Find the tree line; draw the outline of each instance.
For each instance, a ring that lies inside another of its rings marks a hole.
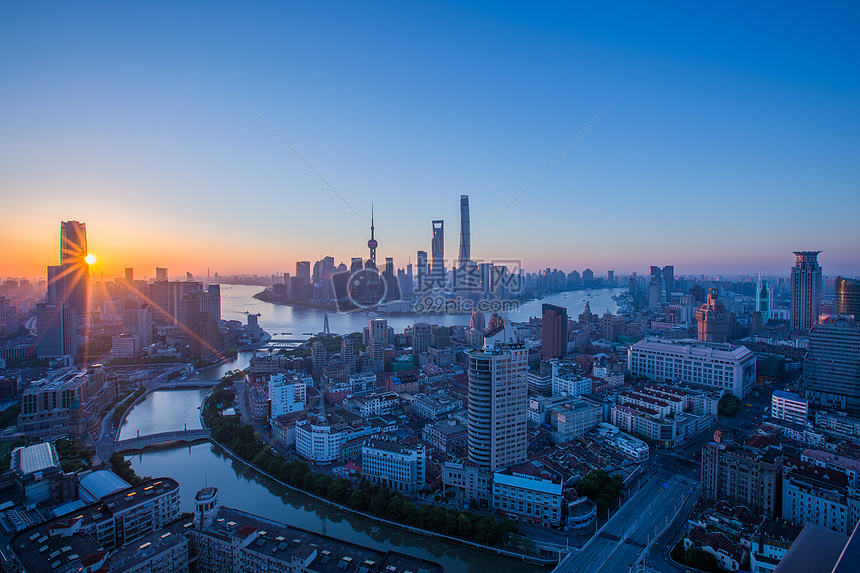
[[[350,508],[402,524],[486,545],[507,546],[519,551],[536,552],[535,542],[520,535],[515,524],[508,519],[498,520],[490,516],[482,516],[458,509],[447,509],[427,503],[419,505],[399,493],[370,483],[363,479],[355,484],[350,480],[313,472],[306,462],[297,460],[289,461],[272,453],[269,447],[259,439],[251,426],[242,424],[238,418],[218,416],[215,405],[220,398],[217,389],[210,397],[204,410],[204,417],[209,425],[212,437],[245,461],[259,468],[276,479],[296,488]]]

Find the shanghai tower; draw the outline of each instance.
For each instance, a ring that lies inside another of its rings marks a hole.
[[[469,199],[468,195],[461,195],[460,206],[461,221],[460,224],[460,246],[458,267],[461,269],[467,269],[470,264],[470,226]]]

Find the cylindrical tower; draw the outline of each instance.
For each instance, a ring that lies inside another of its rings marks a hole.
[[[198,527],[203,527],[209,524],[216,513],[218,508],[218,489],[214,487],[205,487],[198,491],[195,497],[195,522]]]

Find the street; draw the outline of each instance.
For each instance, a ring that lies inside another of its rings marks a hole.
[[[695,497],[696,483],[691,476],[696,470],[689,470],[680,475],[662,467],[655,474],[645,478],[639,490],[629,500],[606,524],[598,534],[588,542],[582,550],[574,552],[573,557],[555,570],[560,573],[609,573],[628,570],[640,557],[658,533],[664,529],[689,499]]]

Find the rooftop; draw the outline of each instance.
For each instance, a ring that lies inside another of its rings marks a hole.
[[[860,471],[860,460],[848,457],[838,455],[834,453],[812,449],[803,450],[802,456],[816,461],[839,467],[856,472]]]
[[[754,357],[754,353],[744,346],[730,343],[717,343],[705,342],[694,339],[661,339],[649,337],[634,344],[630,349],[647,349],[665,352],[678,353],[695,357],[725,359],[731,359],[735,360],[748,357]]]
[[[147,536],[126,545],[116,552],[112,554],[106,564],[111,572],[120,573],[124,571],[135,570],[140,561],[171,549],[176,546],[189,543],[186,533],[193,524],[193,518],[187,517],[173,522]]]
[[[99,470],[88,474],[80,479],[80,487],[82,491],[82,496],[87,502],[91,503],[120,490],[132,487],[121,478],[113,472],[109,470]]]
[[[783,557],[774,573],[807,573],[813,571],[826,572],[832,571],[848,541],[848,537],[824,527],[812,523],[808,523]]]
[[[30,475],[42,471],[60,469],[60,462],[56,451],[52,442],[44,442],[29,446],[17,448],[12,452],[11,465],[13,470],[22,475]]]
[[[308,569],[324,573],[353,573],[373,571],[392,573],[403,573],[407,571],[429,573],[444,573],[444,568],[440,564],[392,551],[383,552],[266,519],[229,508],[220,508],[209,526],[204,528],[204,533],[229,543],[236,534],[246,540],[253,536],[247,547],[248,551],[291,562],[293,558],[309,560]]]
[[[412,446],[379,438],[370,438],[363,443],[364,447],[387,451],[397,453],[411,454],[422,448],[419,446]]]

